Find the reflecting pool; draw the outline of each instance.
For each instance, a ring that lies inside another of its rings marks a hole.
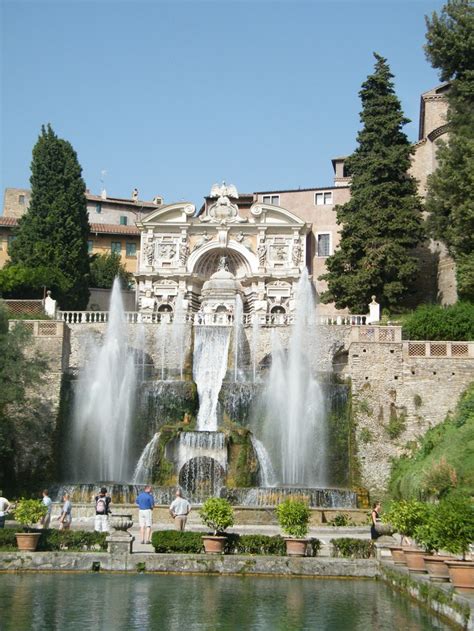
[[[87,629],[112,630],[153,629],[167,631],[223,630],[314,631],[347,631],[390,630],[417,631],[446,630],[450,629],[401,595],[375,580],[192,576],[137,574],[39,574],[0,574],[0,628],[5,631],[66,629],[70,631]]]

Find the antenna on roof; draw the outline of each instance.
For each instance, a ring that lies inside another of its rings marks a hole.
[[[100,197],[101,195],[102,199],[106,199],[107,195],[105,187],[105,177],[107,174],[107,170],[103,169],[105,170],[101,170],[100,174],[101,190]]]

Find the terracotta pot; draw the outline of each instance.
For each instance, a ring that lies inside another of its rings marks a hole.
[[[458,591],[474,594],[474,561],[445,561],[448,568],[451,582]]]
[[[287,556],[306,556],[307,543],[308,543],[307,539],[293,538],[285,538],[286,546],[286,550]]]
[[[425,556],[424,559],[426,568],[428,572],[430,580],[434,582],[449,582],[449,573],[447,565],[444,562],[448,560],[452,560],[452,557],[444,556]]]
[[[395,565],[405,565],[406,563],[405,557],[403,549],[399,546],[395,546],[397,547],[389,547]]]
[[[16,533],[17,546],[19,550],[26,551],[34,551],[36,550],[41,533],[27,533]]]
[[[212,536],[202,536],[205,552],[208,554],[224,554],[224,549],[225,543],[227,539],[225,536]]]
[[[406,562],[407,567],[410,572],[417,573],[424,573],[427,571],[425,566],[424,557],[428,554],[423,550],[409,547],[405,547],[403,550]]]

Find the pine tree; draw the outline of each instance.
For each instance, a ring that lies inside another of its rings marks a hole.
[[[29,209],[20,220],[16,237],[9,249],[11,264],[31,268],[46,268],[50,270],[51,286],[55,286],[60,307],[70,309],[83,309],[87,306],[88,296],[89,260],[87,246],[89,226],[85,194],[85,186],[77,156],[70,143],[57,137],[50,125],[44,127],[34,148],[31,169],[31,180],[32,194]]]
[[[337,308],[348,308],[353,312],[365,313],[372,294],[385,307],[399,306],[410,292],[418,266],[412,250],[423,240],[420,201],[417,196],[415,180],[408,175],[412,148],[402,128],[408,121],[402,113],[400,102],[395,94],[390,69],[385,59],[374,53],[376,61],[374,73],[363,83],[359,94],[362,102],[361,122],[363,126],[357,136],[358,146],[345,163],[352,178],[350,201],[336,208],[338,224],[342,226],[339,248],[327,260],[328,272],[320,278],[328,282],[328,290],[321,295],[324,302],[334,301]]]
[[[439,16],[435,13],[426,19],[427,29],[425,51],[432,65],[440,70],[440,80],[451,82],[448,94],[448,107],[449,143],[441,142],[437,153],[438,167],[428,182],[427,209],[430,213],[428,224],[432,236],[443,241],[456,262],[458,293],[461,298],[474,300],[474,6],[467,0],[451,0],[443,8]]]

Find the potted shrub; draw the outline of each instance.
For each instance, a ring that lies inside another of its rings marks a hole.
[[[467,561],[465,558],[470,546],[474,541],[474,505],[470,497],[458,496],[453,496],[440,501],[437,510],[436,530],[439,540],[439,547],[453,554],[462,554],[462,560],[444,560],[448,568],[451,582],[456,589],[470,593],[474,593],[474,561]]]
[[[276,510],[279,524],[284,534],[289,535],[285,538],[287,555],[290,556],[305,556],[308,541],[306,538],[309,528],[310,511],[308,505],[303,501],[296,499],[288,498],[277,506]]]
[[[432,554],[440,549],[441,543],[439,533],[439,525],[438,504],[431,504],[426,507],[427,510],[424,523],[416,527],[414,535],[417,542],[426,552],[426,556],[423,556],[424,566],[428,573],[431,580],[437,582],[445,582],[449,581],[449,575],[448,568],[444,561],[452,558],[445,555]]]
[[[424,503],[414,500],[402,501],[392,503],[389,510],[382,516],[384,523],[390,523],[394,532],[398,532],[401,536],[402,547],[391,547],[390,549],[393,557],[396,564],[402,564],[406,563],[409,568],[415,571],[425,571],[423,559],[424,551],[412,546],[404,546],[403,543],[414,536],[416,528],[422,524],[424,520],[426,511],[426,506]]]
[[[21,499],[17,504],[15,508],[15,520],[26,528],[26,532],[16,533],[16,536],[18,549],[26,551],[34,551],[36,550],[41,533],[33,532],[34,526],[39,523],[47,511],[47,507],[43,504],[41,500],[31,499]]]
[[[234,524],[234,516],[233,509],[228,500],[221,498],[207,498],[199,512],[201,519],[205,525],[213,530],[213,535],[205,535],[202,537],[205,550],[206,553],[223,554],[226,538],[225,534],[226,529]]]

